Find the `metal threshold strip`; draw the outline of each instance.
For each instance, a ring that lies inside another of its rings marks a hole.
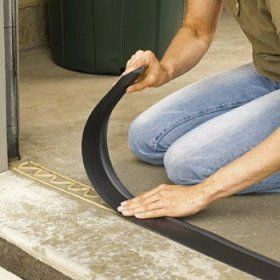
[[[111,163],[107,146],[107,131],[109,119],[113,110],[124,94],[127,87],[133,83],[146,68],[143,66],[121,77],[119,80],[97,105],[90,115],[87,121],[83,132],[82,145],[82,155],[85,168],[90,181],[97,192],[109,206],[116,210],[122,201],[133,198],[133,196],[122,183],[116,174]],[[138,219],[134,217],[123,217],[126,219],[197,251],[250,274],[259,278],[272,280],[280,279],[280,263],[271,259],[225,239],[220,236],[190,224],[178,218],[173,218],[167,217],[151,219]]]

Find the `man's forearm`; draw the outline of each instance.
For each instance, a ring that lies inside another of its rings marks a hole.
[[[198,37],[195,33],[191,28],[182,26],[178,31],[172,41],[165,53],[161,61],[162,66],[166,69],[168,73],[171,80],[185,73],[195,66],[201,59],[204,55],[208,49],[211,43],[210,38],[204,37]]]
[[[211,202],[220,198],[232,195],[266,178],[276,172],[280,171],[280,128],[279,128],[267,138],[242,156],[236,159],[227,165],[218,170],[218,171],[203,181],[199,187],[203,189]]]
[[[195,66],[201,59],[207,51],[213,40],[219,18],[222,8],[222,0],[188,0],[187,12],[182,25],[172,40],[161,61],[162,65],[167,71],[171,80],[185,73]]]

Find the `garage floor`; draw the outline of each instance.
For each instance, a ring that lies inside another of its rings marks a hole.
[[[82,164],[80,147],[82,130],[87,117],[100,98],[111,88],[111,84],[116,80],[116,76],[91,75],[69,71],[56,66],[51,60],[49,51],[44,49],[36,49],[21,54],[20,67],[21,153],[23,161],[30,159],[79,181],[88,184],[87,178]],[[126,96],[113,113],[109,129],[109,144],[111,157],[115,168],[120,177],[131,192],[137,194],[168,181],[163,168],[147,165],[137,160],[129,151],[127,145],[127,128],[132,119],[151,105],[164,97],[181,88],[208,75],[246,63],[251,60],[251,47],[233,20],[224,14],[221,20],[215,42],[206,56],[198,66],[190,72],[159,88],[150,88],[143,91]],[[188,219],[191,223],[207,229],[219,234],[244,246],[276,259],[280,261],[280,253],[278,249],[280,229],[279,219],[280,213],[279,195],[252,196],[232,197],[216,203],[204,212]],[[231,279],[242,279],[244,275],[215,261],[211,259],[209,269],[220,273],[207,276],[204,271],[198,269],[195,277],[187,279]],[[160,252],[164,243],[162,238],[154,239],[136,238],[140,244],[146,243],[150,249],[154,251],[153,257],[149,262],[154,278],[162,268]],[[135,266],[130,274],[130,267],[122,267],[122,260],[115,259],[114,262],[119,263],[118,270],[126,269],[129,275],[138,280],[141,273],[143,258],[134,238],[127,236],[127,241],[135,242]],[[178,269],[187,265],[189,271],[196,271],[197,266],[185,260],[190,257],[187,249],[181,256],[173,259],[177,264]],[[176,244],[172,242],[168,244],[170,252],[176,253],[178,249]],[[112,220],[114,231],[120,231],[124,230],[121,225]],[[104,214],[104,219],[108,221],[110,214]],[[203,256],[200,262],[203,268]],[[115,244],[121,250],[126,250]],[[117,279],[111,275],[112,279]]]

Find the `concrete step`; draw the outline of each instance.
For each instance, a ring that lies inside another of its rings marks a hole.
[[[216,279],[253,279],[248,275],[165,238],[129,222],[108,208],[90,187],[52,171],[36,163],[28,161],[19,163],[9,172],[0,174],[0,265],[24,279],[60,279],[75,279],[79,280],[102,279]]]

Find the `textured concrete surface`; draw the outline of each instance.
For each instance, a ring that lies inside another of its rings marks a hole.
[[[1,266],[12,273],[17,276],[21,279],[32,280],[70,280],[71,278],[66,276],[62,273],[51,266],[39,260],[35,250],[33,251],[33,255],[27,253],[28,249],[24,246],[28,246],[31,241],[21,236],[27,243],[16,244],[18,245],[12,244],[18,241],[12,237],[16,236],[14,235],[8,237],[11,241],[9,243],[6,239],[0,238],[0,262]],[[6,280],[6,278],[1,278],[1,272],[0,275],[0,280]],[[19,248],[23,246],[23,249]],[[11,232],[8,234],[12,235]]]
[[[0,268],[0,279],[11,280],[19,280],[21,279],[8,271],[1,267]]]
[[[19,16],[18,20],[19,24],[19,49],[23,51],[23,50],[27,50],[31,48],[47,45],[47,35],[46,12],[46,0],[29,0],[25,1],[19,1],[19,10],[18,14]]]
[[[32,159],[64,174],[83,182],[88,183],[82,164],[80,149],[81,135],[86,118],[98,101],[110,88],[117,77],[109,76],[90,75],[68,71],[53,64],[47,51],[42,49],[38,49],[24,53],[21,58],[21,82],[20,86],[21,108],[21,152],[23,160]],[[165,182],[169,182],[163,168],[151,166],[138,161],[129,151],[127,145],[127,128],[132,119],[151,105],[180,88],[211,74],[251,61],[251,48],[245,37],[231,18],[223,14],[215,41],[209,52],[196,68],[160,88],[150,88],[138,93],[126,96],[113,113],[109,129],[109,140],[110,154],[115,168],[120,177],[130,191],[136,194]],[[206,211],[189,219],[193,223],[217,233],[252,249],[269,256],[280,259],[278,248],[279,226],[279,196],[275,195],[233,197],[214,204]],[[177,244],[172,242],[165,246],[162,242],[170,242],[157,236],[151,239],[145,236],[141,241],[153,251],[152,263],[154,276],[160,272],[169,273],[161,266],[164,262],[161,250],[165,248],[168,256],[175,257],[177,269],[181,267],[198,274],[202,279],[212,277],[197,268],[190,262],[186,262],[188,258],[192,257],[186,249],[182,253]],[[134,266],[124,266],[121,259],[115,259],[117,267],[123,269],[135,277],[141,273],[142,262],[146,264],[139,250],[139,239],[133,240],[133,232],[137,230],[135,225],[130,233],[125,235],[130,237],[135,255],[129,257],[134,260]],[[101,227],[109,221],[113,223],[106,229],[112,232],[114,228],[122,231],[126,226],[112,216],[90,207],[89,211],[100,217]],[[219,273],[214,279],[241,279],[233,272],[226,272],[223,265],[211,260],[211,269]],[[126,244],[115,244],[118,250],[125,250]],[[200,254],[197,258],[198,263],[204,261],[204,257]],[[104,256],[103,251],[98,251],[101,261]],[[99,241],[92,241],[92,246],[97,246]],[[114,276],[114,269],[107,272]],[[171,267],[167,271],[173,271]]]
[[[65,196],[60,193],[44,187],[33,181],[19,177],[12,172],[0,173],[0,202],[2,206],[0,214],[0,237],[17,246],[36,258],[50,265],[73,279],[82,279],[86,280],[101,279],[215,279],[253,279],[248,275],[211,259],[172,241],[133,224],[105,209],[89,205]],[[66,279],[63,277],[35,277],[39,273],[33,273],[25,279]]]

